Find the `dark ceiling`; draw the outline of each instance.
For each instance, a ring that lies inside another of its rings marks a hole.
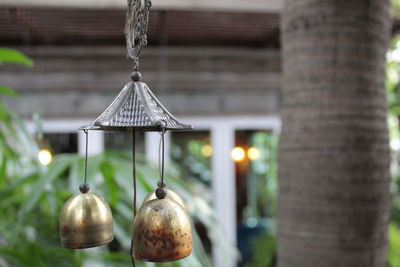
[[[0,45],[124,45],[123,31],[125,18],[125,11],[118,9],[65,9],[43,8],[4,8],[0,9]],[[157,11],[151,11],[148,39],[150,45],[191,46],[232,46],[279,47],[279,14],[257,13],[222,12],[186,11]]]
[[[0,7],[0,45],[7,45],[124,45],[124,38],[123,31],[125,19],[125,11],[120,9],[84,9],[62,8],[28,8]],[[275,13],[222,12],[188,11],[169,11],[151,10],[148,38],[150,45],[189,46],[217,46],[240,47],[279,47],[279,15]],[[400,30],[400,19],[395,19],[393,25],[393,32],[397,34]]]

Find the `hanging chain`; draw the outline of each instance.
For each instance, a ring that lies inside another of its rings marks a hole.
[[[139,65],[139,57],[142,50],[147,44],[147,32],[149,16],[149,11],[152,4],[150,0],[128,0],[128,8],[126,21],[125,30],[127,49],[127,53],[128,57],[132,58],[134,62],[134,69],[138,71]]]

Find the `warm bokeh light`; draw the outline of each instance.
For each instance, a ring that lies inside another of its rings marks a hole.
[[[232,149],[231,153],[231,157],[234,161],[239,162],[244,160],[245,158],[245,150],[241,147],[236,147]]]
[[[247,155],[250,160],[254,161],[258,159],[259,159],[260,156],[260,152],[258,148],[254,147],[250,147],[247,152]]]
[[[50,151],[46,149],[41,149],[38,154],[39,161],[42,165],[46,166],[52,162],[53,157]]]
[[[201,152],[204,157],[211,157],[213,153],[213,149],[211,145],[205,145],[201,148]]]

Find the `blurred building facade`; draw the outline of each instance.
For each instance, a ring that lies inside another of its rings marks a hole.
[[[177,152],[182,144],[173,140],[200,139],[212,148],[209,158],[210,178],[203,177],[211,192],[211,201],[226,233],[227,241],[237,242],[237,231],[243,216],[237,206],[246,206],[247,202],[241,199],[242,184],[247,184],[240,180],[241,167],[231,159],[231,150],[243,141],[237,138],[244,132],[265,132],[278,134],[280,129],[280,67],[279,13],[281,1],[255,1],[251,4],[236,0],[212,1],[194,1],[160,0],[154,1],[150,17],[148,46],[143,52],[140,68],[145,82],[169,110],[184,121],[194,124],[195,132],[193,136],[168,135],[167,142],[168,152],[179,161]],[[8,65],[0,68],[0,81],[22,93],[21,99],[6,99],[7,104],[29,121],[34,112],[42,117],[44,131],[49,134],[65,134],[77,145],[76,152],[84,153],[84,137],[75,130],[84,122],[96,117],[104,110],[129,80],[132,64],[126,57],[125,42],[123,32],[125,16],[125,1],[58,1],[54,3],[46,0],[23,0],[16,7],[14,1],[1,1],[0,12],[0,45],[20,49],[35,61],[35,66],[29,69]],[[143,150],[149,159],[157,162],[158,144],[158,135],[149,133],[143,136]],[[100,133],[92,133],[89,152],[96,153],[104,151],[110,143],[119,143]],[[213,252],[215,266],[236,266],[235,260],[226,258],[223,251],[216,247]],[[71,137],[71,133],[76,134],[76,138]]]
[[[245,114],[257,115],[276,114],[279,108],[280,64],[278,15],[270,13],[256,13],[232,11],[192,11],[156,10],[151,13],[149,29],[149,46],[144,50],[140,66],[145,81],[174,114],[202,116]],[[123,32],[125,15],[123,10],[47,8],[32,7],[28,8],[4,8],[0,10],[0,41],[3,46],[17,47],[34,59],[35,67],[31,69],[19,68],[2,70],[1,81],[17,89],[24,95],[28,96],[12,104],[25,116],[29,116],[33,111],[38,113],[44,118],[74,118],[96,116],[114,97],[129,79],[129,75],[132,69],[131,63],[126,57]]]

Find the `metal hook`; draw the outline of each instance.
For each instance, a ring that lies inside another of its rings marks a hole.
[[[128,57],[132,58],[134,62],[134,69],[138,71],[139,65],[139,56],[141,52],[143,47],[147,45],[147,34],[149,11],[152,4],[150,0],[144,0],[144,5],[142,5],[142,0],[128,0],[128,8],[125,29],[126,40]]]

